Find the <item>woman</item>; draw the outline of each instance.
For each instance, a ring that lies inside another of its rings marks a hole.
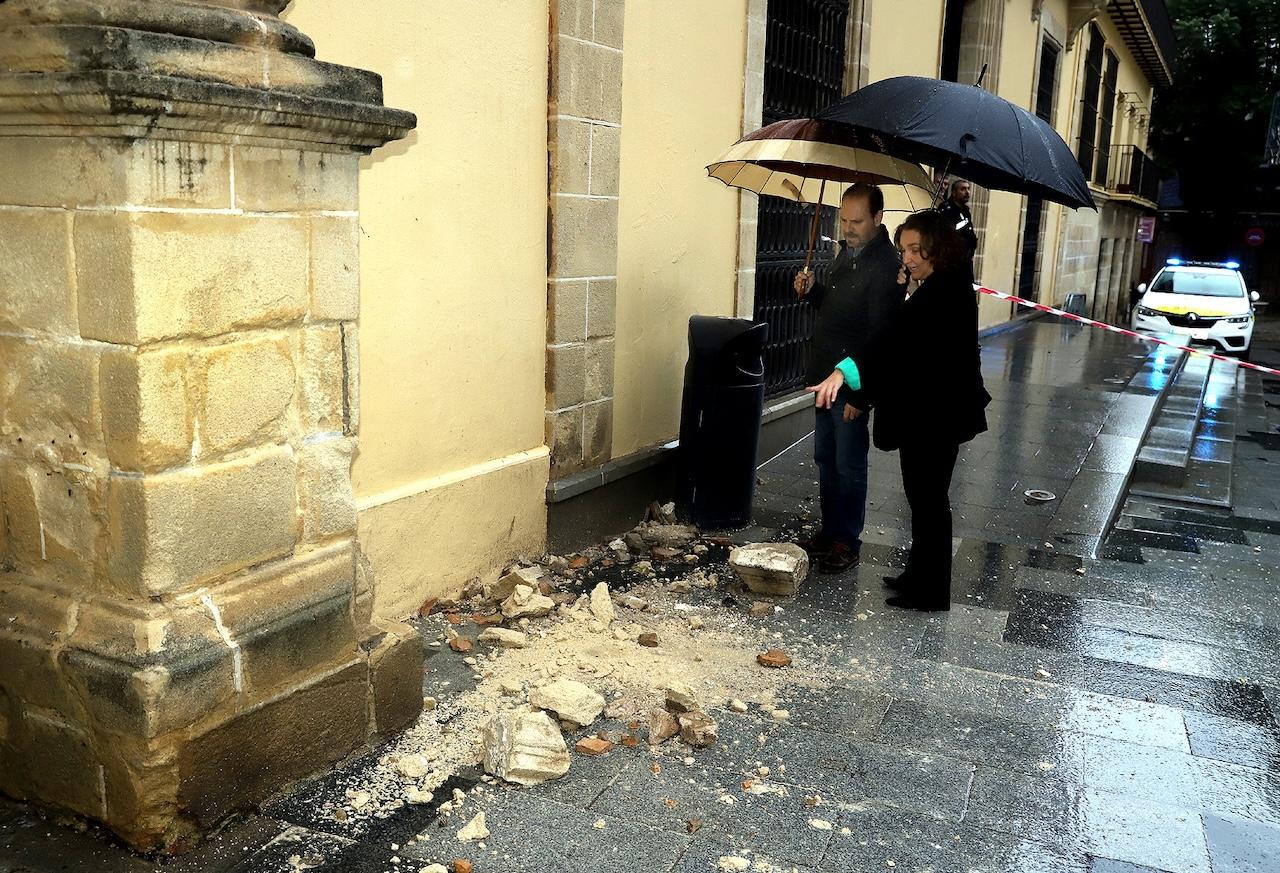
[[[991,399],[982,382],[977,334],[977,302],[972,283],[972,268],[965,242],[946,219],[935,211],[911,214],[894,235],[904,263],[899,281],[919,283],[904,303],[878,354],[867,363],[865,380],[876,409],[872,440],[879,449],[899,451],[904,490],[911,510],[912,544],[904,573],[895,578],[886,577],[885,584],[899,593],[885,601],[891,605],[926,611],[949,610],[952,522],[948,491],[960,445],[987,429],[984,409]]]

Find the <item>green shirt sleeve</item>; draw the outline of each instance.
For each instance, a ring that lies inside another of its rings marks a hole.
[[[847,357],[836,365],[836,369],[840,371],[844,376],[847,387],[854,391],[860,390],[861,386],[861,380],[859,371],[855,362],[850,358]]]

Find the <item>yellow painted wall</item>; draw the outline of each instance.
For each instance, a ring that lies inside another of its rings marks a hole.
[[[706,177],[705,165],[741,136],[744,89],[746,1],[691,3],[686,0],[627,2],[624,41],[613,457],[619,457],[677,436],[683,367],[687,356],[687,321],[691,314],[732,315],[735,302],[739,194]]]
[[[873,82],[900,75],[937,76],[939,69],[942,25],[945,6],[944,0],[883,0],[872,5],[869,75],[868,81]]]
[[[457,589],[471,576],[490,574],[516,553],[539,551],[545,539],[546,454],[543,431],[546,277],[548,8],[546,2],[489,0],[380,0],[376,14],[346,0],[306,0],[291,7],[286,17],[315,40],[321,59],[373,70],[384,77],[387,104],[417,112],[420,126],[408,140],[380,150],[363,162],[361,177],[361,442],[353,476],[360,517],[360,539],[375,579],[375,610],[384,615],[403,615],[431,594]]]

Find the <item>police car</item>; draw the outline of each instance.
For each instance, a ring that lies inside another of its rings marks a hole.
[[[1192,343],[1211,344],[1224,353],[1236,354],[1247,361],[1254,325],[1253,302],[1260,298],[1257,292],[1248,293],[1237,262],[1200,262],[1169,258],[1149,286],[1139,285],[1140,298],[1132,316],[1132,329],[1140,332],[1177,335],[1188,338]]]

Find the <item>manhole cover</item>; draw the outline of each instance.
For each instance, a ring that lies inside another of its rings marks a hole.
[[[1046,503],[1057,499],[1055,493],[1040,489],[1029,489],[1024,492],[1027,503]]]

